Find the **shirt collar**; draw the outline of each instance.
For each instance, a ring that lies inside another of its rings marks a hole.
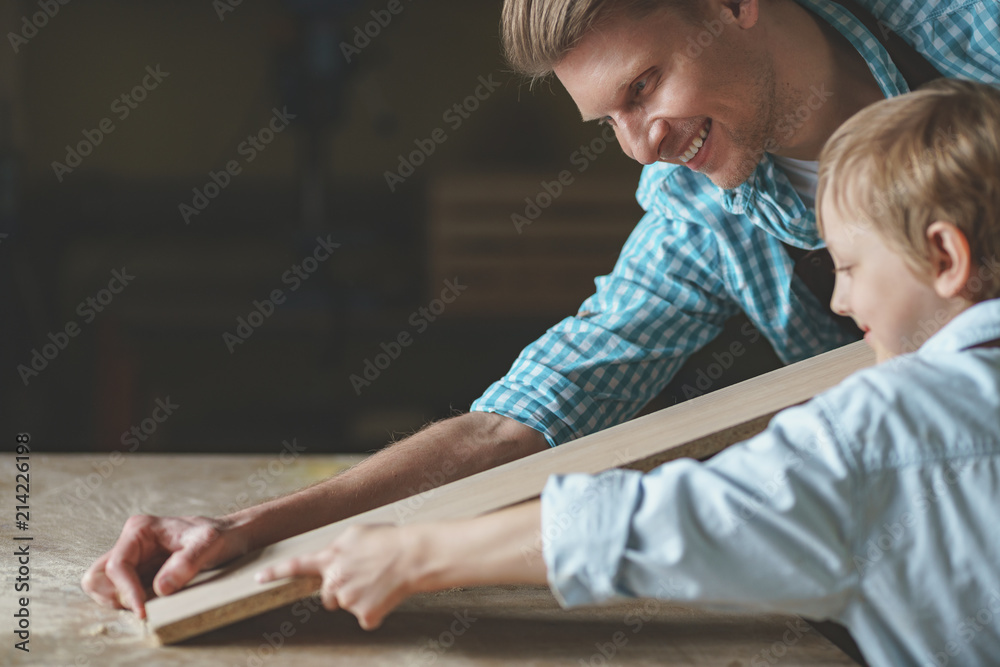
[[[960,313],[934,334],[917,350],[917,354],[922,355],[962,350],[995,340],[1000,338],[1000,298],[977,303]]]
[[[806,207],[782,174],[778,172],[770,155],[764,153],[754,173],[746,182],[735,188],[722,191],[721,204],[730,213],[747,215],[759,226],[788,243],[808,248],[823,246],[817,230],[814,210]],[[799,4],[834,27],[844,36],[866,61],[883,94],[886,98],[909,92],[908,85],[882,44],[855,16],[839,4],[825,0],[796,0]],[[776,193],[780,187],[782,194]]]

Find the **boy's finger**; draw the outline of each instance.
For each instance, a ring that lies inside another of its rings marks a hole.
[[[321,575],[319,565],[315,558],[307,556],[290,559],[264,569],[258,572],[255,578],[258,583],[265,583],[279,579],[295,576],[306,575]]]

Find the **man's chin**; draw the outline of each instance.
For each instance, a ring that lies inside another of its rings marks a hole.
[[[725,164],[718,168],[713,169],[711,165],[704,165],[708,168],[703,172],[716,186],[722,189],[732,189],[742,186],[753,176],[759,163],[759,159],[753,160],[749,156],[741,155],[734,164]]]
[[[754,170],[741,170],[737,172],[727,171],[719,171],[705,174],[716,186],[722,189],[734,189],[739,187],[746,183],[754,173]]]

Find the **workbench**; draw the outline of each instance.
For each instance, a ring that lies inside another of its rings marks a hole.
[[[154,647],[142,622],[129,612],[110,610],[91,601],[78,585],[85,569],[114,543],[126,518],[132,514],[215,515],[264,501],[333,475],[360,460],[360,456],[306,455],[289,456],[155,455],[123,453],[96,455],[43,454],[34,446],[31,455],[30,530],[16,531],[13,521],[14,456],[5,453],[0,464],[6,507],[0,524],[4,569],[1,665],[233,665],[259,667],[266,665],[526,665],[719,665],[723,667],[755,667],[759,665],[847,666],[856,664],[800,618],[769,614],[734,614],[697,610],[657,600],[640,600],[624,605],[562,610],[545,587],[489,587],[416,595],[391,614],[380,629],[366,633],[346,611],[326,612],[314,597],[171,647]],[[13,584],[15,536],[30,536],[30,654],[14,649],[12,610],[17,602]]]

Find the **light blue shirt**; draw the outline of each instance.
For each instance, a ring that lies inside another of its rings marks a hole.
[[[804,248],[821,247],[813,210],[805,206],[786,176],[766,152],[750,180],[733,190],[720,190],[706,177],[682,166],[659,163],[644,168],[636,196],[646,212],[626,243],[611,274],[596,278],[596,293],[584,302],[577,315],[562,320],[523,351],[506,374],[473,403],[470,410],[501,413],[543,433],[552,446],[630,419],[665,386],[688,357],[718,335],[727,319],[743,310],[786,364],[841,346],[851,340],[793,272],[793,264],[781,242]],[[899,33],[945,75],[1000,85],[1000,5],[994,0],[898,0],[861,0],[885,29]],[[839,5],[823,0],[797,0],[839,30],[864,57],[886,98],[908,92],[907,84],[877,39]],[[814,103],[829,92],[817,88]]]
[[[619,469],[598,475],[551,476],[542,495],[543,550],[551,589],[565,606],[638,596],[659,597],[707,605],[761,609],[838,621],[848,627],[871,665],[1000,665],[1000,349],[971,347],[1000,338],[1000,298],[965,310],[915,352],[860,372],[803,405],[780,412],[762,434],[726,450],[704,463],[685,459],[665,464],[647,474]]]

